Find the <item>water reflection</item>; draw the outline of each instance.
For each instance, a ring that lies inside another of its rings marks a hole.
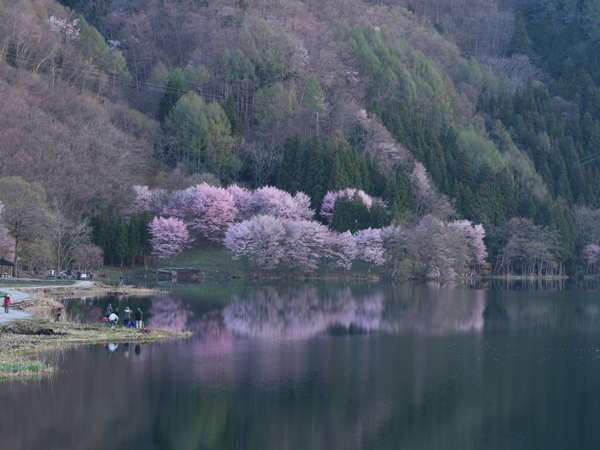
[[[359,292],[346,288],[323,291],[315,287],[278,288],[274,287],[256,289],[243,297],[237,296],[222,312],[222,326],[234,335],[269,340],[290,340],[307,339],[329,331],[336,333],[345,330],[355,333],[379,331],[398,333],[407,330],[438,334],[467,331],[480,331],[483,327],[483,315],[485,308],[485,290],[440,289],[433,287],[420,287],[416,293],[414,287],[386,288],[381,287]],[[215,321],[215,314],[210,314],[206,320]],[[422,298],[415,302],[415,296]]]
[[[173,296],[169,295],[154,299],[153,298],[149,312],[150,317],[147,321],[148,326],[152,328],[165,329],[179,332],[188,330],[193,326],[190,322],[191,312],[181,300]]]
[[[350,288],[336,290],[326,295],[321,295],[316,287],[291,288],[259,288],[243,298],[237,297],[223,311],[223,325],[236,335],[254,337],[264,339],[306,339],[322,333],[331,327],[337,326],[347,328],[354,328],[367,331],[380,329],[384,306],[384,293],[380,290],[360,296],[354,296]]]
[[[600,414],[600,341],[600,304],[594,292],[566,291],[503,291],[407,285],[339,286],[301,285],[242,288],[207,311],[203,303],[170,295],[149,299],[146,307],[153,325],[195,331],[190,340],[147,345],[91,346],[49,356],[64,368],[54,377],[34,383],[0,385],[0,432],[2,449],[147,449],[350,450],[355,449],[468,450],[597,448],[600,432],[594,418]]]

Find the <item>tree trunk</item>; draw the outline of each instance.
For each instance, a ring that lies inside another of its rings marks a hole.
[[[13,277],[17,278],[18,274],[18,250],[19,238],[17,234],[15,237],[15,242],[14,251],[15,255],[14,258]]]

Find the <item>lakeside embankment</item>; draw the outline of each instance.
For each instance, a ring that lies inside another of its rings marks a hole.
[[[0,325],[0,381],[10,379],[22,379],[50,373],[55,369],[34,357],[42,352],[53,350],[66,350],[74,345],[127,342],[145,343],[162,340],[189,337],[190,333],[185,333],[145,328],[140,329],[121,327],[111,327],[105,324],[83,324],[60,322],[52,322],[41,320],[17,320]]]
[[[95,283],[87,283],[76,285],[43,287],[28,287],[16,289],[10,288],[11,294],[18,293],[19,300],[15,302],[13,308],[28,314],[28,319],[12,320],[0,325],[0,380],[21,379],[50,373],[55,369],[34,358],[44,351],[67,349],[74,345],[125,342],[139,343],[187,337],[191,334],[146,328],[136,329],[121,327],[111,327],[106,324],[87,324],[63,322],[63,304],[59,301],[66,298],[87,297],[95,297],[109,295],[143,296],[160,294],[160,290],[126,286],[117,288]]]

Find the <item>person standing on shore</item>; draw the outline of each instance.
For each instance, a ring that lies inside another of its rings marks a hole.
[[[6,313],[8,314],[9,312],[9,306],[11,305],[12,301],[9,295],[5,295],[4,297],[3,304],[5,312]]]
[[[124,325],[128,327],[133,327],[133,324],[131,320],[132,318],[131,313],[133,312],[131,308],[129,306],[126,306],[125,310],[124,308]]]
[[[136,311],[135,312],[135,327],[140,329],[143,328],[143,312],[140,307],[137,307]]]
[[[113,313],[113,308],[111,303],[110,302],[106,308],[105,312],[105,316],[108,317]]]

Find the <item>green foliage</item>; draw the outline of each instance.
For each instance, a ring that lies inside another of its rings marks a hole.
[[[302,95],[302,105],[308,110],[315,113],[322,112],[324,109],[325,95],[323,91],[317,78],[312,74],[307,78]]]
[[[31,372],[35,373],[43,371],[49,368],[46,364],[39,361],[30,361],[25,363],[18,363],[0,362],[0,374],[5,373],[22,373]]]
[[[487,136],[485,131],[475,126],[466,126],[467,120],[460,112],[463,108],[460,100],[438,65],[421,53],[388,33],[368,28],[351,30],[349,45],[357,57],[361,70],[370,80],[368,96],[371,111],[379,116],[387,129],[419,159],[424,163],[438,188],[444,193],[455,199],[456,208],[468,219],[489,225],[500,224],[523,211],[531,217],[539,207],[546,193],[540,180],[527,158],[513,143],[510,136],[501,125],[489,130],[491,136]],[[463,78],[475,84],[485,84],[490,76],[478,65],[465,62]]]
[[[440,35],[419,23],[419,50],[408,18],[401,34],[373,27],[336,28],[339,50],[350,49],[365,86],[367,107],[405,148],[425,165],[438,190],[452,198],[460,215],[489,227],[500,226],[515,216],[529,217],[537,224],[560,230],[562,258],[571,259],[574,251],[569,206],[580,203],[600,208],[598,162],[583,166],[579,161],[600,151],[600,2],[596,0],[545,0],[509,2],[504,6],[516,14],[514,34],[503,50],[509,55],[525,55],[545,73],[543,79],[518,90],[489,65],[458,55]],[[386,178],[374,162],[360,153],[366,147],[339,118],[345,107],[363,101],[358,96],[345,105],[343,83],[325,83],[316,57],[300,63],[302,38],[296,35],[292,46],[286,34],[288,28],[261,20],[253,3],[243,0],[232,3],[240,9],[220,10],[216,3],[203,0],[161,1],[146,5],[129,5],[136,14],[143,10],[152,22],[151,10],[165,12],[165,24],[182,23],[187,30],[174,30],[177,44],[170,46],[147,42],[133,31],[124,52],[135,56],[136,80],[165,88],[157,113],[163,128],[155,131],[157,146],[165,149],[160,155],[171,167],[179,164],[191,173],[209,171],[226,181],[235,179],[251,184],[267,180],[293,192],[300,190],[310,194],[317,209],[325,192],[354,186],[386,200],[388,212],[397,218],[413,208],[410,184],[403,171]],[[115,78],[128,78],[127,65],[122,53],[109,47],[93,24],[117,37],[120,30],[109,15],[120,1],[61,0],[87,17],[80,22],[80,39],[58,43],[54,58],[59,63],[64,54],[89,63]],[[193,43],[199,35],[191,31],[194,15],[216,18],[203,23],[203,34],[227,32],[224,42],[201,49]],[[114,259],[127,258],[133,243],[141,241],[135,229],[113,229],[118,248],[114,249]],[[196,61],[200,58],[210,66],[211,78],[203,67],[169,68],[159,61]],[[17,67],[16,55],[25,50],[6,38],[7,62]],[[239,173],[233,135],[243,143],[244,171]],[[291,130],[317,135],[316,139],[286,139]],[[221,105],[207,104],[195,92],[221,99]],[[486,37],[474,34],[476,45],[486,47]],[[333,109],[326,108],[325,84]],[[40,45],[38,59],[49,53]],[[25,53],[36,58],[33,46]],[[183,12],[181,23],[172,20]],[[147,107],[136,105],[147,112],[156,106]],[[396,7],[389,4],[390,18]],[[51,13],[38,14],[46,20]],[[339,23],[348,23],[342,15]],[[38,73],[44,76],[44,64]]]
[[[221,67],[226,83],[234,83],[242,81],[252,81],[259,88],[275,83],[288,80],[293,77],[289,63],[290,52],[286,38],[276,33],[265,23],[258,23],[252,27],[245,29],[242,35],[243,48],[231,50],[225,50],[221,59]]]
[[[233,51],[226,50],[223,55],[221,64],[225,81],[229,83],[246,80],[255,81],[257,77],[257,70],[255,64],[248,58],[244,52],[238,49]]]
[[[596,57],[600,48],[600,3],[595,0],[584,1],[578,0],[547,0],[543,2],[534,2],[524,10],[529,35],[533,43],[533,49],[540,57],[542,67],[556,77],[563,86],[562,93],[565,97],[571,97],[582,91],[582,86],[578,86],[577,79],[584,74],[591,76],[596,83],[600,82],[600,60]]]
[[[280,126],[294,111],[296,107],[296,100],[293,92],[287,89],[284,83],[278,82],[270,86],[258,90],[255,95],[254,104],[256,111],[256,117],[261,127],[267,127],[267,132],[272,132],[272,127]]]
[[[58,0],[64,5],[72,9],[80,12],[89,20],[93,23],[95,23],[107,14],[110,10],[112,0],[97,1],[83,0]]]
[[[362,189],[373,196],[382,197],[387,200],[392,211],[397,212],[404,211],[410,203],[411,196],[407,180],[401,175],[396,179],[390,179],[384,176],[375,163],[352,148],[347,142],[326,140],[318,138],[302,139],[296,137],[288,140],[284,145],[282,161],[276,182],[277,186],[290,192],[303,191],[311,197],[313,208],[318,209],[323,198],[328,191],[335,191],[351,187]]]
[[[223,108],[217,103],[206,104],[201,97],[193,93],[188,93],[179,99],[167,117],[165,123],[165,130],[173,140],[171,148],[171,157],[177,162],[184,162],[190,173],[211,172],[224,180],[231,180],[240,166],[239,160],[232,152],[234,140],[231,134],[231,125]]]
[[[353,233],[357,231],[369,228],[381,228],[389,225],[391,221],[391,215],[382,205],[376,204],[369,208],[357,197],[353,198],[341,197],[336,201],[333,214],[333,219],[331,223],[331,228],[336,231],[343,232],[349,231]]]
[[[94,244],[103,249],[104,254],[105,264],[118,265],[138,263],[142,261],[144,256],[151,254],[150,235],[148,226],[152,218],[151,214],[146,212],[133,214],[128,221],[111,210],[105,210],[101,213],[90,220],[92,228],[92,240]]]
[[[349,231],[353,233],[362,229],[369,228],[371,223],[369,210],[365,204],[358,198],[348,198],[342,197],[336,201],[333,214],[333,219],[331,224],[331,228],[337,231],[342,232]]]
[[[595,204],[598,200],[595,193],[600,186],[599,178],[586,176],[590,169],[582,167],[580,160],[586,156],[597,152],[600,135],[600,122],[589,113],[582,115],[564,113],[557,105],[546,87],[538,84],[532,84],[526,89],[519,92],[511,98],[501,97],[492,98],[482,103],[486,111],[499,118],[505,128],[512,130],[512,140],[527,152],[536,169],[554,197],[561,197],[571,202]]]
[[[83,56],[89,60],[100,69],[111,75],[126,79],[131,79],[128,69],[126,60],[123,54],[118,50],[109,47],[104,38],[99,32],[83,18],[80,18],[79,27],[80,35],[77,43]]]
[[[518,14],[516,20],[515,25],[515,29],[513,37],[511,44],[510,52],[513,54],[521,54],[526,55],[531,52],[532,43],[528,33],[527,26],[525,20],[521,14]]]
[[[449,88],[449,83],[442,71],[434,62],[423,54],[386,32],[377,30],[371,27],[353,29],[349,34],[349,45],[356,56],[362,73],[369,78],[369,101],[371,110],[381,116],[391,113],[392,107],[397,111],[399,104],[405,114],[411,113],[412,118],[411,123],[404,122],[404,134],[409,134],[413,125],[425,121],[433,133],[442,129],[454,114],[453,102],[457,101],[454,94]]]
[[[169,72],[167,76],[165,91],[160,102],[158,114],[158,119],[163,123],[180,98],[189,91],[193,91],[201,88],[208,81],[209,77],[204,67],[186,67],[185,69],[177,68]],[[165,74],[166,67],[159,64],[153,69],[153,76],[163,78]]]

